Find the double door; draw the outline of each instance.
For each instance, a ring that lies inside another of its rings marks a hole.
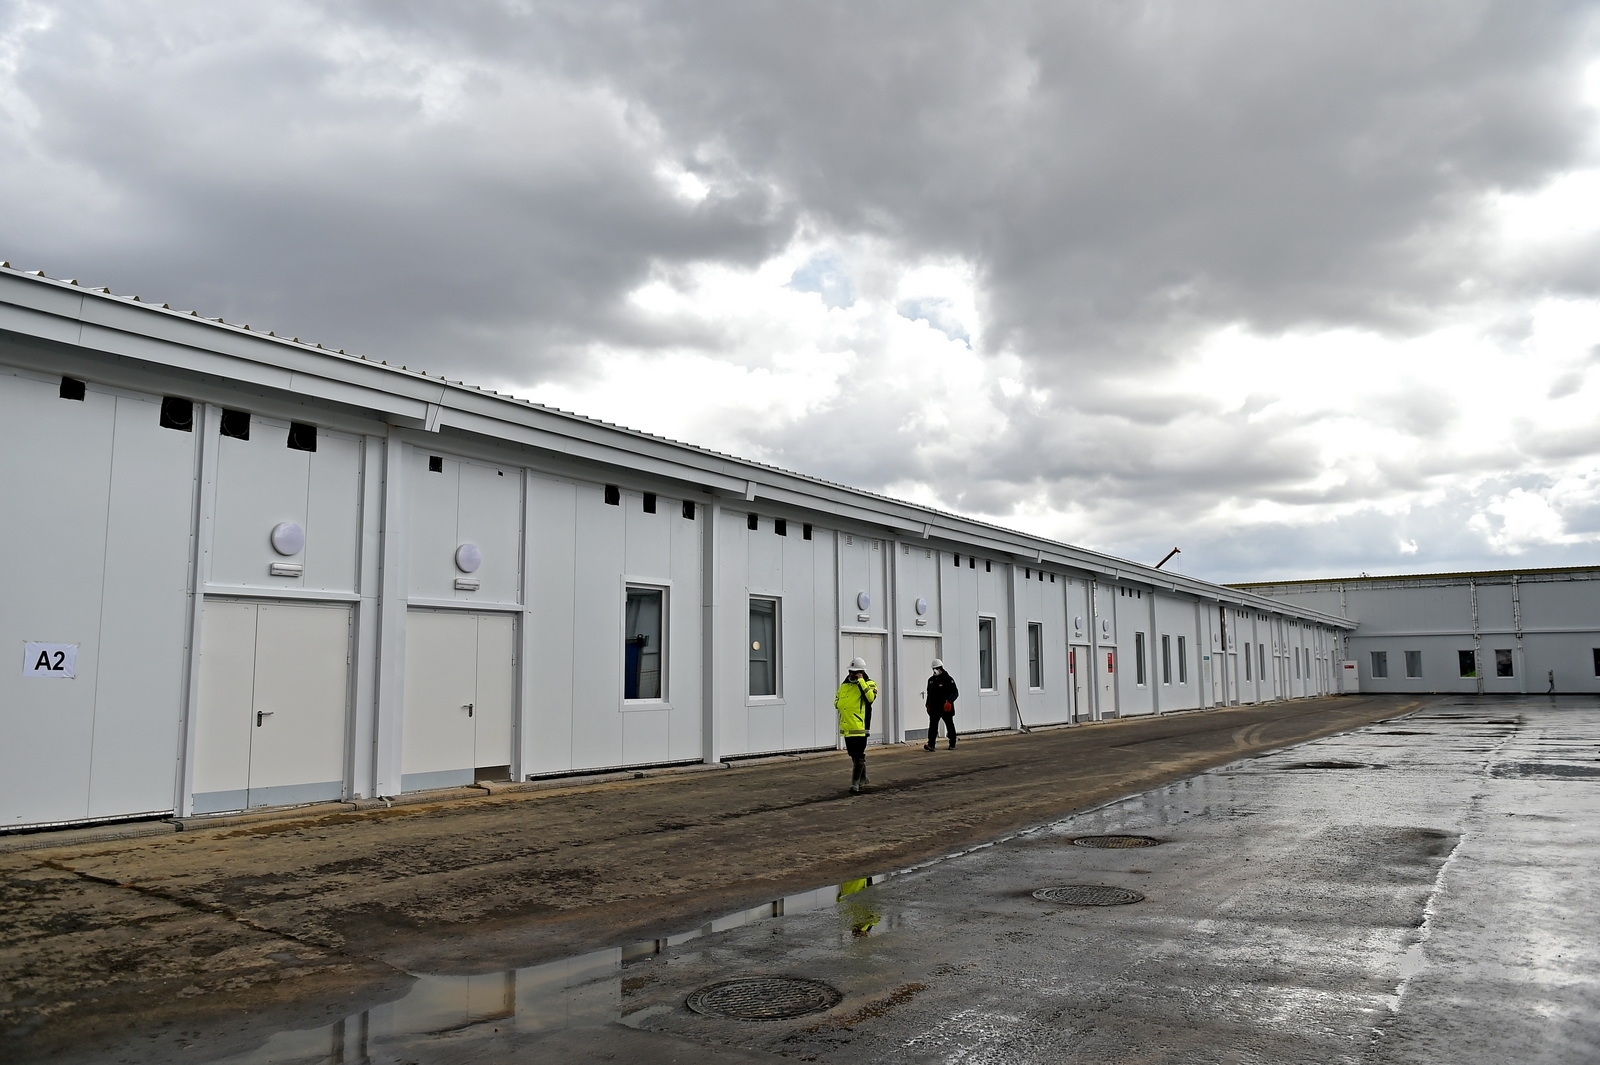
[[[515,654],[515,623],[510,615],[448,610],[409,610],[406,631],[406,671],[402,757],[402,790],[410,791],[469,784],[478,779],[508,779],[511,765]]]
[[[343,791],[348,714],[351,608],[346,605],[209,599],[203,604],[193,792],[196,813],[340,799]]]

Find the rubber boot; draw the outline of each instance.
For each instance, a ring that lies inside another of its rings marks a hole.
[[[864,758],[852,760],[853,772],[850,793],[860,793],[865,782],[865,771]]]

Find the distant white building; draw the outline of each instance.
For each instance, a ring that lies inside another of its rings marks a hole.
[[[1600,691],[1600,566],[1255,583],[1234,586],[1280,602],[1335,614],[1360,625],[1348,639],[1348,656],[1356,664],[1363,692],[1575,693]]]
[[[516,400],[455,382],[0,265],[0,646],[11,659],[0,671],[0,829],[380,796],[467,783],[823,748],[837,744],[833,696],[846,662],[859,655],[883,685],[872,727],[885,743],[924,735],[923,689],[933,657],[944,659],[963,690],[956,715],[962,730],[1004,729],[1328,693],[1342,637],[1355,624],[1335,608],[1216,585]]]

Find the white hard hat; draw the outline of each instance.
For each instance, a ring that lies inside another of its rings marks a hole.
[[[936,670],[945,668],[943,666],[942,660],[934,659],[931,664],[931,667]]]
[[[851,659],[849,667],[851,671],[860,670],[864,671],[866,666],[865,660],[859,657]]]

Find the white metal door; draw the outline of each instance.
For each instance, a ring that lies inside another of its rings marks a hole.
[[[315,801],[340,797],[344,775],[349,673],[350,607],[342,605],[262,603],[257,606],[255,671],[248,788],[250,806]]]
[[[860,657],[865,661],[868,676],[877,682],[880,690],[878,699],[873,708],[871,733],[871,742],[880,743],[884,742],[885,719],[887,715],[889,693],[887,679],[883,676],[884,639],[881,635],[844,633],[841,637],[839,677],[841,681],[848,671],[848,664],[853,658]]]
[[[514,620],[509,615],[480,615],[477,620],[477,658],[474,725],[474,768],[510,766],[511,760],[514,689]]]
[[[1089,645],[1072,645],[1069,649],[1069,667],[1072,683],[1072,720],[1079,721],[1088,720],[1091,716],[1087,677],[1091,664],[1090,656],[1091,652]]]
[[[475,706],[478,663],[476,614],[450,611],[410,611],[407,616],[406,641],[406,676],[402,755],[402,788],[407,791],[472,783],[476,753]]]
[[[921,729],[927,720],[926,709],[926,696],[929,678],[932,674],[932,661],[939,657],[940,640],[935,637],[903,637],[901,651],[901,706],[902,720],[908,729]]]
[[[244,809],[247,802],[256,659],[256,603],[208,600],[203,604],[193,783],[195,813]]]

